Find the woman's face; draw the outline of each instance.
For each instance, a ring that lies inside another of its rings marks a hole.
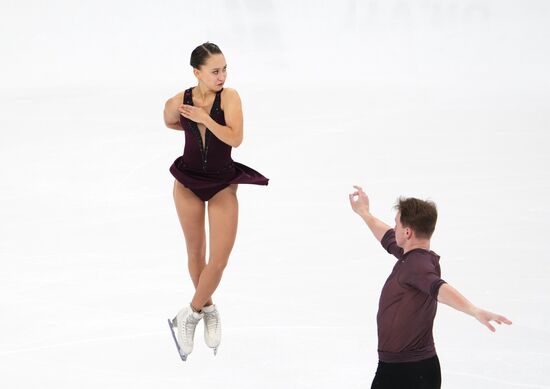
[[[227,66],[223,54],[214,54],[209,56],[205,64],[199,67],[201,69],[194,69],[194,74],[201,83],[209,89],[217,92],[223,88],[227,75]]]

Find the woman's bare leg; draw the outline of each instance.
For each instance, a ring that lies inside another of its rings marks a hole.
[[[191,278],[196,289],[198,285],[200,276],[206,265],[205,255],[206,251],[205,216],[205,203],[201,200],[191,191],[175,180],[173,193],[178,217],[184,233],[188,257],[188,267]],[[208,300],[206,305],[212,304],[212,300]]]
[[[210,305],[211,297],[216,289],[221,279],[224,270],[228,262],[229,257],[235,241],[238,221],[238,203],[236,193],[237,189],[237,185],[232,185],[218,193],[208,201],[209,235],[209,259],[208,263],[201,273],[196,291],[192,301],[192,305],[195,309],[200,310],[206,305]]]

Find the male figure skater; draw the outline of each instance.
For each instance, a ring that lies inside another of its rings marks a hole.
[[[370,213],[369,198],[361,187],[354,186],[355,192],[348,196],[353,210],[362,217],[375,237],[387,251],[398,259],[381,292],[377,317],[379,363],[371,389],[437,389],[441,387],[441,375],[439,362],[434,345],[432,330],[438,301],[472,316],[494,332],[491,322],[513,324],[505,317],[476,307],[455,289],[440,278],[441,274],[438,255],[430,249],[430,240],[437,221],[437,211],[434,203],[413,198],[400,198],[396,207],[395,228],[391,228]]]

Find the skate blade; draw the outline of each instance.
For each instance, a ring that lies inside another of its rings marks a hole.
[[[177,348],[178,354],[179,354],[182,361],[186,361],[188,354],[185,354],[181,349],[176,337],[176,334],[175,334],[173,325],[172,320],[168,319],[168,324],[174,341]]]

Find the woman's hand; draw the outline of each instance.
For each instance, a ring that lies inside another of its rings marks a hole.
[[[180,115],[184,117],[197,123],[203,124],[211,117],[203,108],[185,104],[181,104],[178,108]]]

